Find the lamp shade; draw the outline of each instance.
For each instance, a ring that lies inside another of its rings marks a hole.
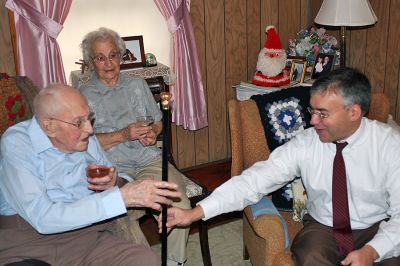
[[[368,0],[324,0],[318,13],[315,19],[315,22],[322,25],[337,26],[362,26],[374,24],[378,20]]]

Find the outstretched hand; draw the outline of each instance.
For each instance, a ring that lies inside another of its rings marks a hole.
[[[125,203],[126,207],[147,207],[151,208],[155,210],[161,211],[161,204],[171,205],[173,203],[173,199],[177,199],[181,198],[181,193],[177,191],[178,185],[174,183],[154,180],[154,178],[151,178],[142,180],[138,181],[135,181],[128,183],[120,189],[121,191],[122,197]]]
[[[200,207],[202,206],[197,206],[193,209],[188,210],[174,207],[170,208],[168,208],[167,215],[167,222],[166,224],[167,230],[168,232],[173,229],[172,228],[176,226],[183,227],[188,226],[192,223],[204,217],[204,213],[202,208]],[[162,231],[162,215],[160,215],[157,219],[158,223],[159,231],[160,234]]]

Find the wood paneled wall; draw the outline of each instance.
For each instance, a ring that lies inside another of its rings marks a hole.
[[[231,154],[230,145],[229,124],[227,114],[227,102],[235,97],[232,87],[243,80],[250,80],[254,74],[258,53],[264,42],[264,31],[266,26],[273,25],[277,27],[282,43],[286,49],[288,39],[294,37],[299,30],[312,26],[315,17],[323,0],[191,0],[191,14],[200,62],[208,109],[209,127],[196,131],[186,131],[180,127],[172,126],[173,154],[179,168],[183,168],[229,158]],[[400,0],[370,0],[372,7],[378,18],[378,23],[372,27],[352,28],[347,30],[347,66],[358,68],[369,77],[374,91],[384,92],[391,99],[391,112],[397,122],[400,123],[400,96],[399,92],[400,62],[400,50],[398,46],[400,42],[400,16],[397,11],[400,10]],[[339,28],[328,28],[328,31],[339,39]]]
[[[191,0],[191,14],[199,57],[206,99],[209,124],[207,128],[195,131],[188,131],[172,124],[172,150],[174,158],[179,168],[184,168],[229,158],[231,156],[230,145],[229,124],[227,114],[227,102],[235,97],[232,87],[243,80],[251,80],[255,71],[258,53],[264,42],[264,32],[266,26],[273,25],[277,27],[282,43],[286,49],[288,39],[294,37],[299,30],[313,25],[313,21],[323,0]],[[355,28],[347,30],[347,65],[359,69],[368,75],[374,91],[384,92],[389,97],[391,104],[391,113],[400,124],[400,95],[399,91],[400,65],[400,16],[398,12],[400,8],[400,0],[370,0],[372,7],[378,18],[378,23],[371,27]],[[12,61],[11,40],[6,38],[9,34],[4,9],[4,0],[0,0],[3,4],[1,9],[0,46],[0,72],[13,70],[15,65],[9,66]],[[339,36],[339,28],[328,28],[330,33]]]
[[[194,132],[184,130],[180,127],[172,126],[173,154],[179,168],[183,168],[229,158],[231,154],[229,125],[227,113],[227,102],[235,97],[235,93],[232,87],[241,81],[250,80],[254,75],[258,54],[265,41],[265,28],[269,25],[275,25],[285,46],[287,39],[294,36],[301,28],[306,27],[311,24],[311,2],[306,0],[191,0],[191,13],[205,90],[208,109],[209,127]]]

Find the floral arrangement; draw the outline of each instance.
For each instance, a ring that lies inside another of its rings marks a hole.
[[[295,39],[289,39],[289,44],[287,52],[287,56],[302,56],[306,58],[308,65],[313,65],[315,61],[315,57],[318,53],[335,54],[335,60],[334,64],[338,65],[340,61],[340,54],[337,40],[334,36],[326,34],[326,30],[323,28],[316,28],[312,27],[309,29],[301,30],[297,35]]]

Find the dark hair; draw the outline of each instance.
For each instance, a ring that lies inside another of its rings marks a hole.
[[[362,112],[365,114],[368,110],[370,106],[371,98],[371,87],[370,83],[368,79],[364,74],[359,71],[355,69],[349,68],[340,68],[333,71],[326,75],[324,75],[317,79],[313,84],[310,90],[310,94],[312,95],[316,93],[323,93],[332,90],[341,95],[343,98],[346,106],[349,105],[356,104],[360,105]]]

